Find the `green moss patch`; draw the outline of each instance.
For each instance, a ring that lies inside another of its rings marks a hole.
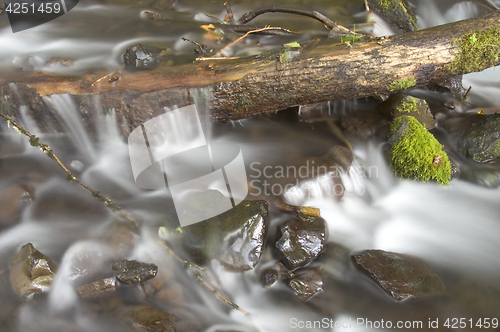
[[[389,85],[388,90],[392,92],[393,91],[397,91],[407,89],[412,87],[416,85],[416,79],[414,78],[410,78],[408,79],[395,80]]]
[[[393,123],[390,131],[390,135],[398,136],[390,149],[390,163],[396,175],[400,177],[410,178],[424,182],[428,181],[432,179],[441,184],[448,184],[451,177],[451,165],[448,157],[442,146],[431,133],[426,130],[424,126],[411,116],[399,116]]]
[[[500,29],[496,27],[480,32],[473,32],[463,35],[454,41],[455,45],[457,46],[458,52],[457,56],[453,64],[452,69],[455,72],[460,72],[465,73],[481,71],[486,68],[494,66],[499,62],[500,46]]]

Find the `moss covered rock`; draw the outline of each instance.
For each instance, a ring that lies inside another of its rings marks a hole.
[[[415,118],[428,129],[433,128],[436,123],[436,121],[426,101],[409,95],[401,94],[394,94],[379,106],[381,113],[389,117],[397,118],[403,115],[413,116]]]
[[[410,178],[424,182],[434,180],[441,184],[445,184],[449,183],[451,176],[451,165],[448,157],[442,146],[431,133],[428,132],[423,125],[418,122],[414,117],[408,116],[400,116],[392,123],[388,139],[389,148],[388,155],[390,163],[396,175],[400,177]]]

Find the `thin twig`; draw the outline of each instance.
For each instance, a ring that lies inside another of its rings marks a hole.
[[[31,145],[39,147],[48,157],[52,159],[63,169],[66,174],[66,179],[70,182],[74,181],[92,193],[93,196],[103,202],[107,207],[113,211],[119,212],[135,227],[139,227],[139,226],[136,220],[108,197],[101,194],[100,192],[93,189],[74,176],[72,172],[68,170],[55,154],[51,148],[47,145],[42,143],[39,138],[29,132],[23,127],[13,120],[10,116],[0,113],[0,116],[4,118],[7,122],[8,126],[13,125],[15,130],[19,133],[24,135],[28,137]]]
[[[206,269],[198,265],[187,261],[183,259],[174,252],[165,242],[166,241],[157,241],[158,245],[159,244],[165,249],[179,262],[184,266],[182,267],[190,267],[195,268],[202,271],[203,273],[207,274],[206,271]]]
[[[224,296],[217,290],[212,286],[203,278],[203,274],[200,272],[194,271],[192,275],[194,279],[198,281],[202,285],[220,299],[231,306],[234,309],[239,311],[245,315],[258,330],[258,328],[252,320],[250,314],[235,303],[230,300]],[[164,248],[179,262],[185,267],[192,267],[197,269],[201,271],[208,276],[206,269],[195,264],[187,261],[178,256],[168,245],[165,241],[156,241]]]
[[[343,35],[350,34],[355,35],[359,35],[349,29],[344,27],[336,22],[331,20],[324,15],[316,11],[297,8],[286,7],[278,6],[265,6],[253,11],[249,13],[244,14],[237,22],[237,24],[245,24],[251,21],[257,17],[263,14],[268,13],[272,13],[276,12],[293,14],[305,16],[310,17],[317,20],[323,24],[327,28],[331,30],[334,34]]]
[[[247,37],[249,34],[269,30],[282,29],[278,27],[274,27],[266,26],[266,27],[254,30],[249,31],[242,36],[237,39],[231,43],[222,48],[217,54],[217,55],[221,55],[223,51],[237,43],[239,41]]]
[[[304,206],[297,206],[289,204],[284,201],[279,197],[272,197],[271,200],[273,204],[279,211],[287,213],[292,213],[296,214],[300,213],[306,216],[320,217],[320,209],[312,207]]]
[[[339,24],[331,20],[325,16],[316,11],[294,8],[278,6],[265,6],[253,11],[249,13],[244,14],[237,22],[239,24],[244,24],[248,23],[257,17],[263,14],[268,13],[272,13],[276,12],[285,13],[295,14],[309,17],[313,18],[319,21],[327,27],[332,29],[338,26]]]
[[[240,57],[199,57],[194,60],[196,61],[201,61],[218,60],[223,60],[236,59],[240,59]]]
[[[225,23],[227,21],[230,23],[228,24],[234,25],[236,24],[232,10],[227,1],[226,3],[225,1],[224,6],[226,10],[228,15],[224,18]]]

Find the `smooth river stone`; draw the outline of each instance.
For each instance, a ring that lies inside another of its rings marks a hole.
[[[260,259],[263,250],[263,246],[267,228],[268,218],[268,206],[267,202],[262,200],[252,201],[245,200],[235,207],[217,216],[201,222],[187,226],[182,228],[182,239],[184,247],[190,256],[196,263],[203,264],[207,263],[210,259],[216,259],[225,266],[228,270],[237,271],[242,271],[249,270],[255,267]]]
[[[367,274],[385,291],[396,300],[401,301],[411,297],[418,298],[428,296],[437,296],[445,294],[445,287],[440,277],[430,269],[428,265],[420,259],[412,256],[379,250],[367,250],[351,256],[358,269]]]
[[[280,239],[275,243],[284,264],[288,269],[293,270],[305,266],[317,258],[320,253],[324,250],[327,237],[326,223],[323,218],[318,217],[302,216],[299,218],[291,219],[280,227],[281,235]]]
[[[10,278],[10,282],[15,292],[25,301],[31,301],[36,294],[49,292],[57,271],[57,265],[49,258],[34,248],[31,243],[27,243],[17,252],[12,255],[9,262]]]

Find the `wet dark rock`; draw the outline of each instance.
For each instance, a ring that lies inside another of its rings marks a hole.
[[[123,60],[125,65],[127,69],[132,70],[150,70],[155,68],[159,65],[160,61],[153,52],[147,47],[141,44],[136,44],[126,49],[123,55]]]
[[[25,301],[31,301],[37,293],[44,293],[49,291],[57,271],[57,264],[34,248],[32,244],[28,243],[17,252],[12,255],[9,262],[10,278],[11,285],[15,292]]]
[[[463,79],[462,75],[458,75],[436,83],[431,83],[426,87],[431,91],[435,91],[441,93],[451,93],[457,98],[461,98],[466,91],[463,87],[462,83],[462,79]]]
[[[121,309],[119,313],[120,321],[127,331],[136,331],[159,332],[175,332],[175,317],[171,314],[162,312],[152,307],[144,305],[140,305],[124,309]]]
[[[234,208],[217,216],[201,222],[184,227],[183,228],[182,238],[183,244],[187,252],[196,263],[203,264],[212,259],[216,259],[224,265],[227,269],[237,271],[244,271],[254,268],[260,259],[263,250],[263,246],[267,228],[268,214],[268,206],[267,202],[262,200],[254,201],[248,201],[244,200]]]
[[[367,0],[367,2],[369,9],[384,19],[388,23],[394,27],[401,29],[402,32],[408,32],[418,30],[416,21],[416,17],[413,11],[406,0]]]
[[[357,254],[353,255],[352,258],[357,268],[368,275],[385,291],[396,300],[400,301],[412,297],[418,298],[428,296],[437,296],[445,294],[445,287],[440,277],[432,271],[426,263],[420,259],[409,255],[387,252],[380,250],[367,250]]]
[[[264,287],[269,287],[273,285],[278,281],[279,277],[279,272],[275,269],[270,268],[263,271],[261,275],[261,282]]]
[[[100,297],[115,292],[116,288],[116,278],[112,277],[108,278],[99,280],[77,287],[77,292],[82,298],[87,299],[91,299]]]
[[[324,249],[327,238],[326,222],[321,217],[300,216],[300,218],[291,219],[280,227],[281,237],[276,243],[276,247],[280,255],[285,266],[291,270],[294,270],[300,267],[304,267],[318,257],[318,256]]]
[[[6,226],[16,222],[20,219],[22,211],[33,201],[33,189],[24,184],[17,183],[9,186],[1,190],[0,191],[0,226]]]
[[[289,280],[288,281],[288,285],[294,292],[297,297],[302,301],[306,301],[319,292],[323,291],[323,274],[319,269],[315,268],[313,269],[308,269],[302,270]]]
[[[414,116],[420,123],[424,125],[426,129],[430,129],[434,127],[436,123],[436,121],[426,101],[415,97],[403,94],[395,94],[390,97],[384,102],[379,107],[380,112],[385,115],[394,119],[402,115]]]
[[[440,122],[440,126],[448,132],[456,143],[457,151],[467,158],[480,162],[488,161],[500,157],[500,114],[468,114],[446,119]]]
[[[130,285],[144,283],[144,282],[153,278],[157,275],[158,268],[155,264],[151,264],[139,262],[134,260],[131,261],[127,260],[123,260],[113,264],[112,269],[119,272],[119,273],[116,277],[119,281],[125,284]]]

